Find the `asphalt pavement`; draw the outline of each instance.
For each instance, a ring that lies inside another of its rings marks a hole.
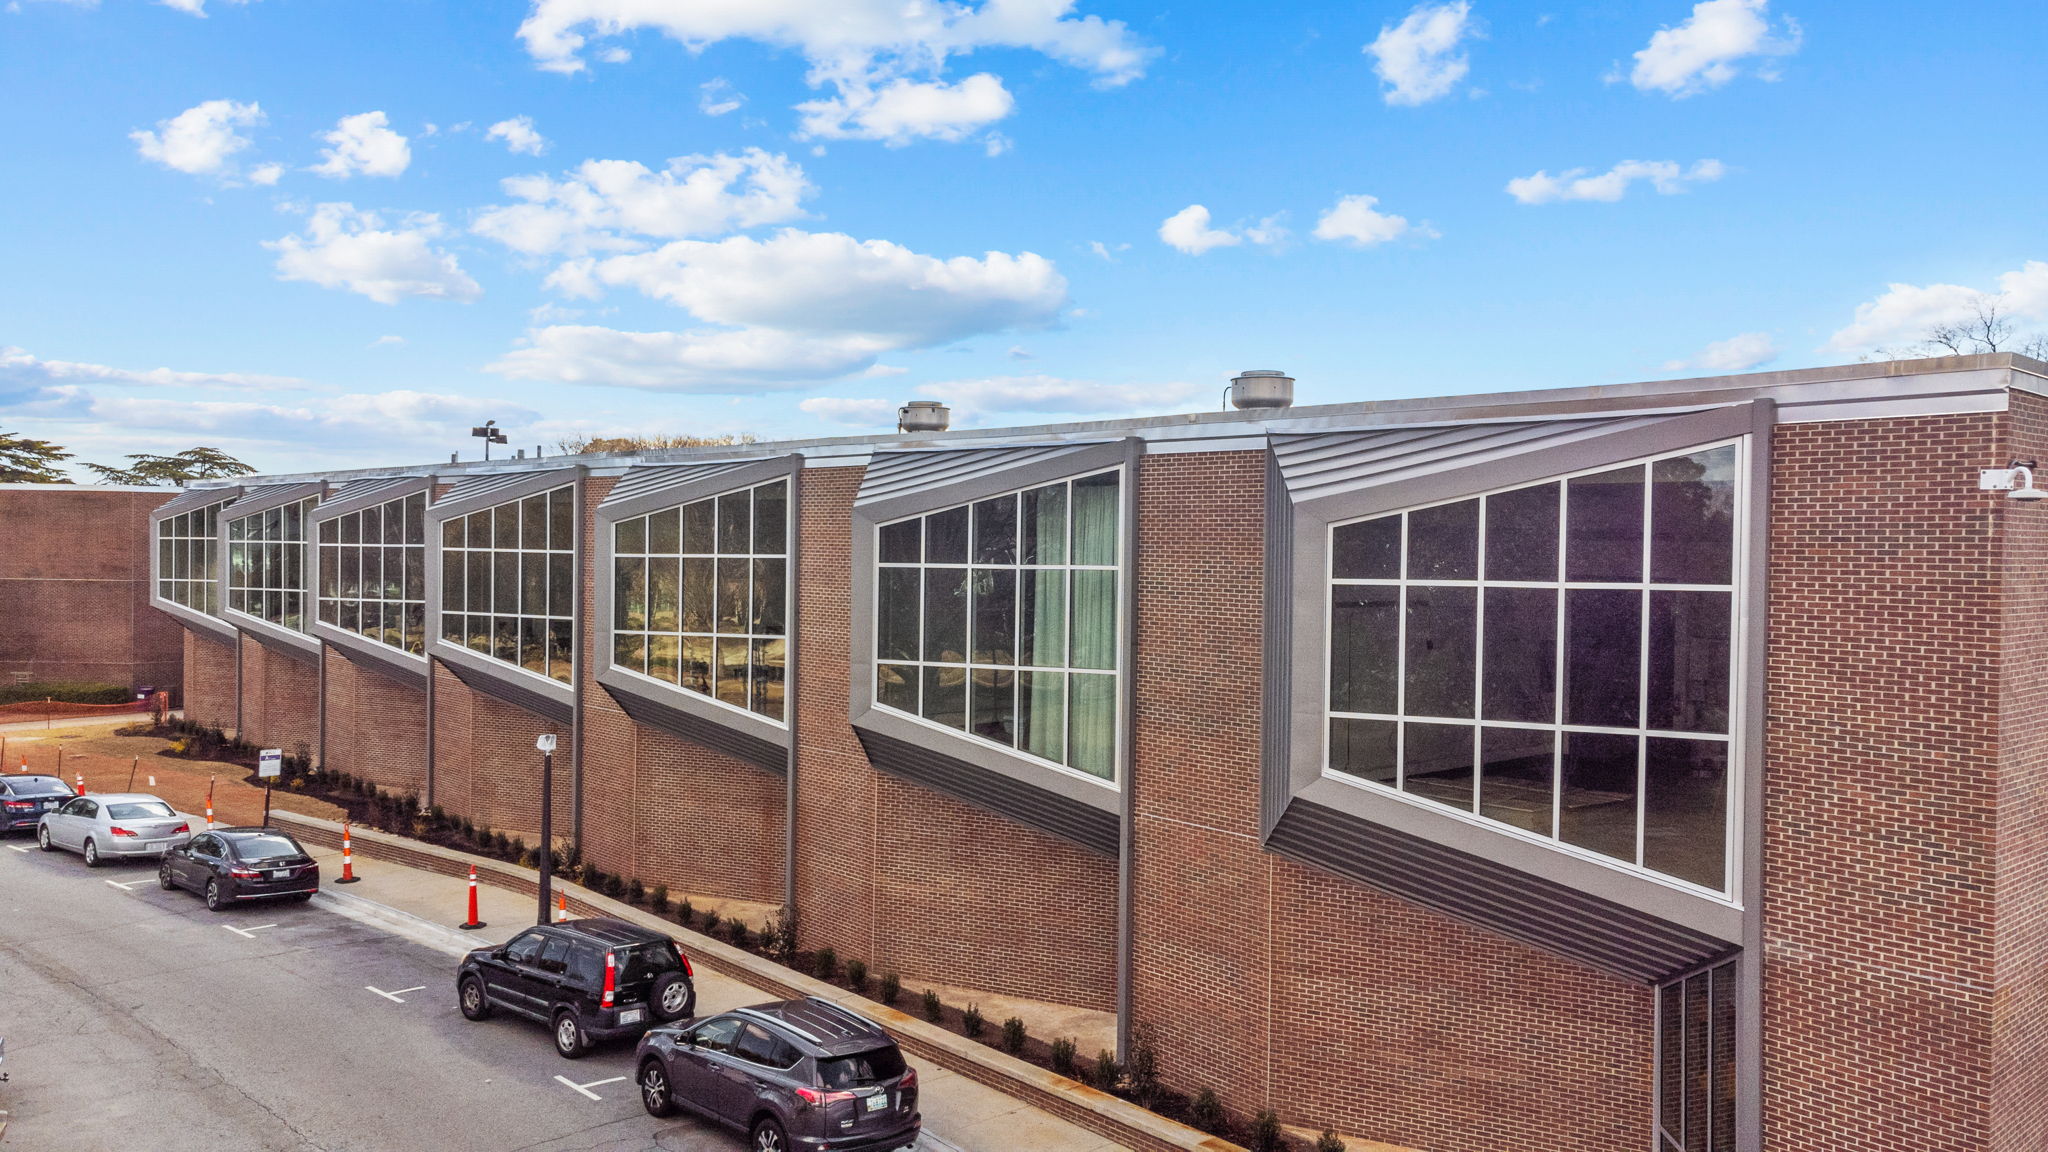
[[[153,862],[120,863],[89,871],[74,853],[41,853],[25,836],[0,839],[0,1030],[10,1082],[0,1085],[0,1147],[55,1151],[136,1148],[165,1152],[356,1150],[568,1150],[706,1152],[742,1149],[743,1141],[694,1119],[657,1120],[644,1114],[633,1089],[630,1043],[604,1047],[574,1062],[555,1055],[544,1028],[511,1018],[469,1023],[455,1007],[452,955],[372,919],[339,914],[325,896],[312,904],[268,903],[212,913],[192,894],[159,890]]]

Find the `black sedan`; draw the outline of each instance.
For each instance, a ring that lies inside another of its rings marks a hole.
[[[294,838],[273,828],[237,828],[209,831],[167,851],[159,871],[160,886],[166,890],[183,888],[203,894],[208,907],[217,912],[238,901],[289,898],[302,902],[310,899],[319,889],[319,866]]]
[[[0,834],[20,830],[34,831],[44,812],[52,811],[75,794],[59,777],[36,774],[18,774],[0,777]]]

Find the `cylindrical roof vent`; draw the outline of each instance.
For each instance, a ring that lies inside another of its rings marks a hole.
[[[1248,370],[1240,373],[1231,380],[1230,403],[1237,409],[1289,408],[1293,402],[1294,379],[1277,370]]]
[[[899,410],[899,431],[904,433],[941,432],[947,430],[950,420],[950,409],[940,402],[920,400],[907,402]]]

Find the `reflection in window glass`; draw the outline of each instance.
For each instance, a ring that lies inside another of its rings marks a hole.
[[[614,523],[613,626],[617,637],[633,636],[633,644],[615,643],[614,665],[781,722],[785,714],[784,686],[786,677],[788,480],[781,479]],[[898,624],[890,634],[902,637],[906,630]]]
[[[1105,780],[1115,776],[1118,725],[1121,475],[1112,471],[986,499],[880,526],[877,531],[876,703]]]
[[[1657,1152],[1733,1152],[1736,1147],[1736,961],[1731,961],[1658,988],[1656,1015],[1656,1065]]]
[[[563,683],[571,681],[575,602],[569,575],[573,562],[574,487],[565,486],[466,515],[459,534],[444,522],[441,639]],[[644,665],[647,650],[644,642],[633,648],[631,659]],[[637,611],[646,612],[646,590],[643,582]],[[626,648],[622,644],[614,656],[626,660]],[[644,567],[635,576],[645,581]]]
[[[157,595],[162,599],[208,614],[217,614],[220,609],[218,537],[220,512],[228,500],[166,518],[157,524]]]
[[[319,612],[323,623],[417,655],[425,649],[425,590],[424,557],[426,494],[417,493],[319,522]],[[444,569],[443,594],[455,611],[465,611],[466,589],[462,581],[463,567],[457,563]],[[464,521],[459,518],[445,522],[443,540],[455,539],[459,548]]]
[[[227,607],[292,630],[304,631],[308,625],[307,548],[311,509],[318,503],[318,497],[234,519],[229,526]]]
[[[1727,891],[1737,448],[1730,444],[1331,527],[1330,539],[1328,770],[1715,891]]]

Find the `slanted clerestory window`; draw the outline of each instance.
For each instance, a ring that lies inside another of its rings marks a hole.
[[[1738,445],[1731,443],[1333,525],[1330,531],[1327,772],[1720,894],[1730,891],[1731,723],[1737,576]]]
[[[162,599],[211,615],[220,611],[218,531],[220,512],[226,501],[211,506],[194,509],[158,521],[158,594]]]
[[[227,607],[285,629],[304,632],[307,624],[307,527],[318,500],[316,496],[230,520],[228,527],[228,572]]]
[[[422,492],[332,517],[319,523],[319,618],[323,623],[415,655],[424,652],[426,623],[424,558],[426,495]]]
[[[875,617],[875,703],[1095,778],[1115,779],[1120,700],[1119,610],[1122,548],[1121,471],[1111,470],[992,497],[878,525]]]
[[[440,635],[446,642],[565,684],[572,680],[575,596],[574,564],[575,486],[567,485],[442,520]]]

